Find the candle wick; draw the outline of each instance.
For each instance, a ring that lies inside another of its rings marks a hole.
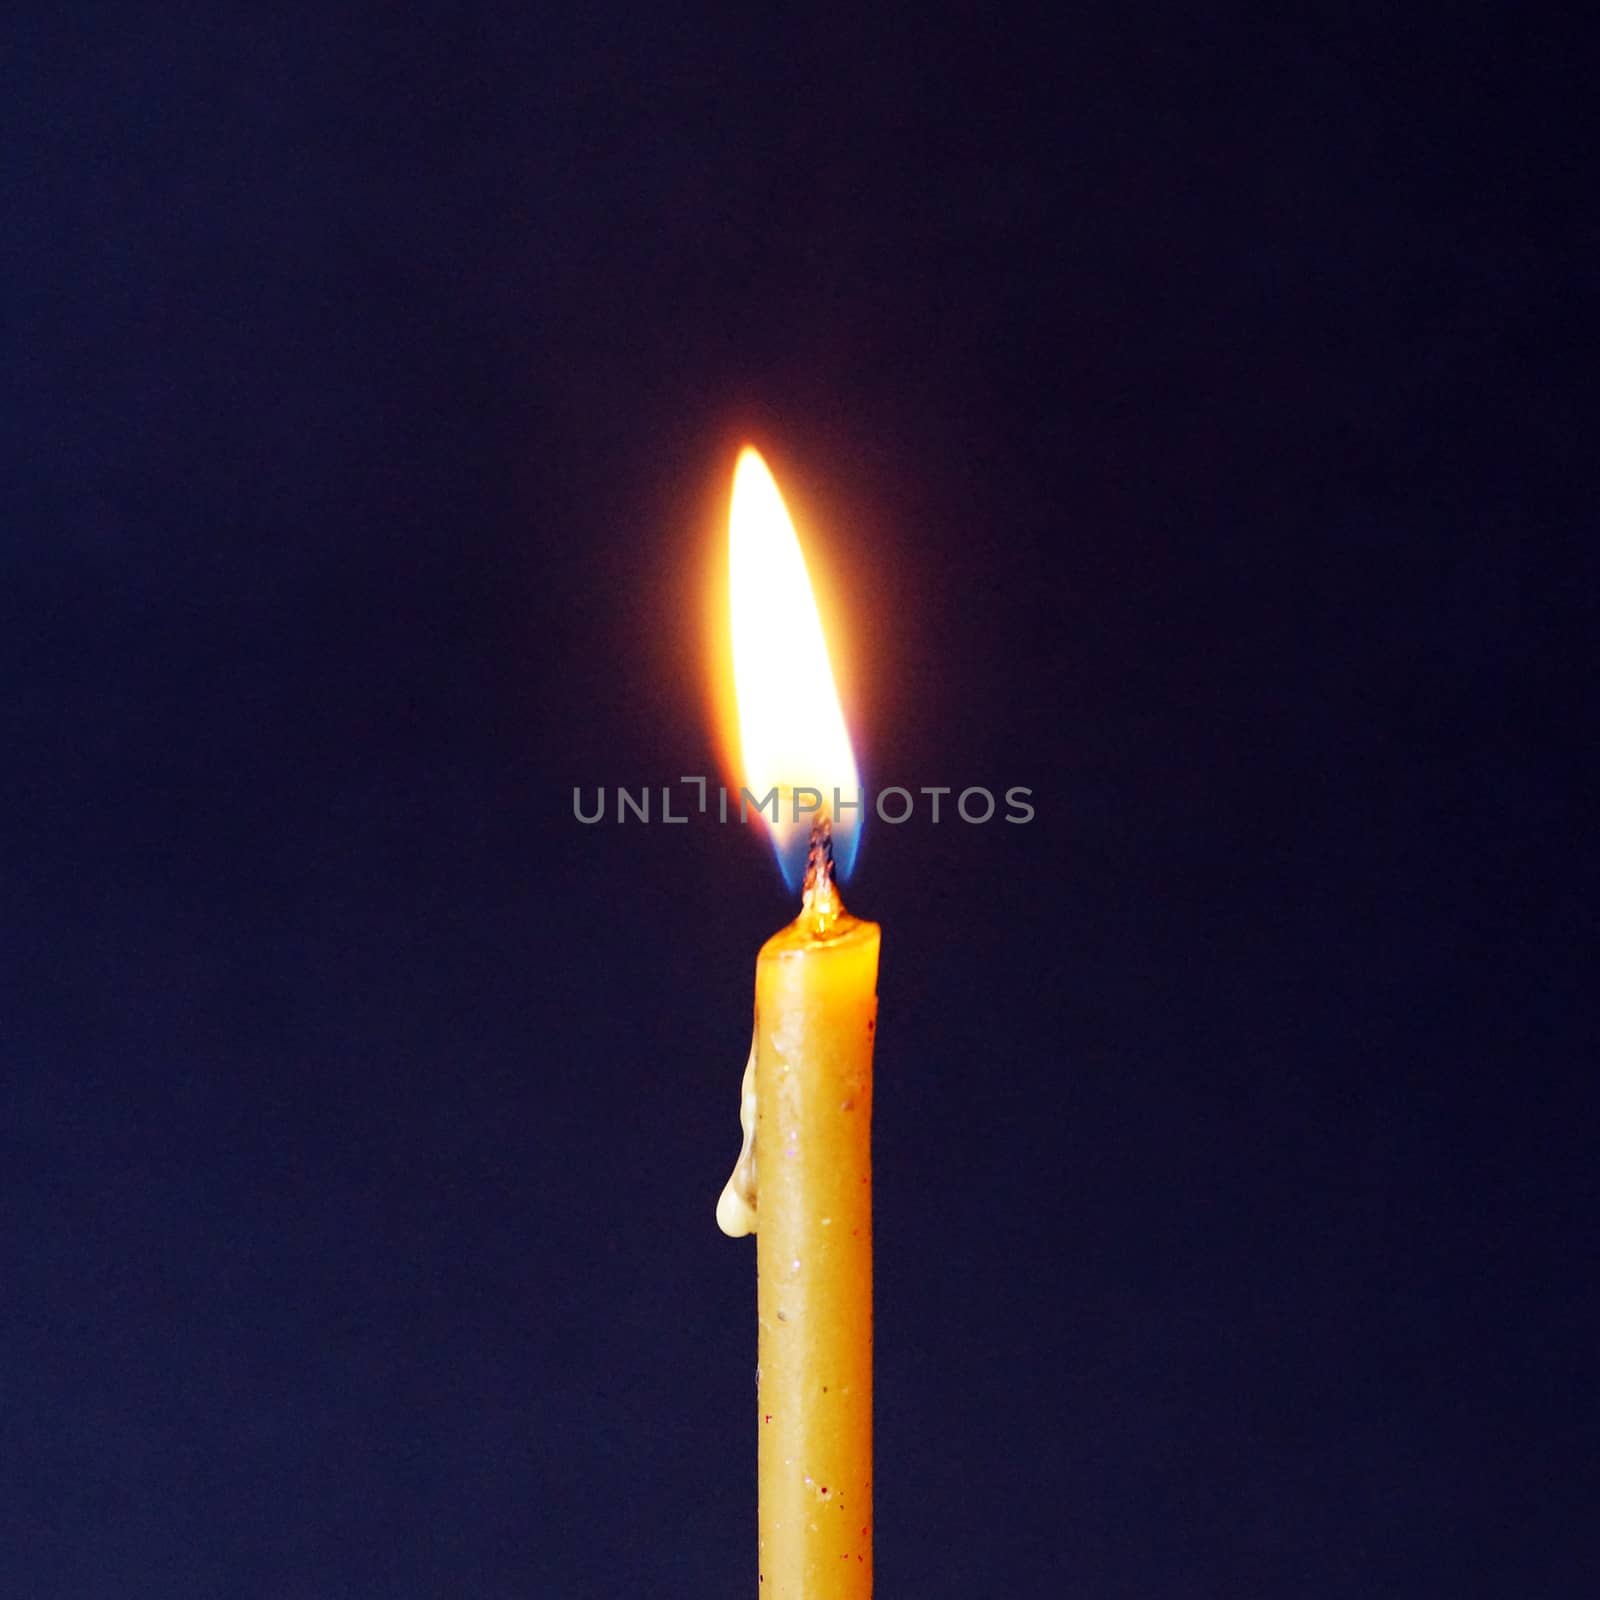
[[[828,813],[824,811],[814,820],[811,832],[807,865],[803,885],[802,914],[810,913],[825,927],[842,909],[834,878],[834,856],[831,823]]]

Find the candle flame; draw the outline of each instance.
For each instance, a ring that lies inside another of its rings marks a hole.
[[[789,887],[797,887],[806,859],[812,824],[821,813],[832,817],[836,869],[844,876],[853,860],[861,810],[858,772],[835,685],[822,628],[799,540],[770,470],[757,450],[745,447],[735,469],[730,516],[729,567],[733,669],[740,752],[740,781],[748,792],[747,811],[765,802],[762,813]]]

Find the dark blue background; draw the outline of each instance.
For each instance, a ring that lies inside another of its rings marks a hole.
[[[40,1600],[735,1594],[754,1576],[753,1252],[716,1234],[710,1209],[732,1159],[755,948],[792,910],[756,840],[716,827],[578,828],[570,789],[716,771],[704,700],[703,560],[738,439],[762,442],[801,513],[849,660],[848,697],[871,782],[1035,787],[1032,826],[871,828],[849,901],[885,926],[879,1055],[879,1565],[884,1596],[1576,1596],[1594,1590],[1592,1036],[1579,985],[1595,885],[1577,811],[1594,594],[1592,417],[1577,382],[1596,244],[1574,45],[1523,9],[1091,7],[596,11],[440,6],[33,8],[7,28],[3,137],[4,1058],[0,1073],[0,1592]]]

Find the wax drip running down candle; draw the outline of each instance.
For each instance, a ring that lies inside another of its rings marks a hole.
[[[755,1232],[757,1225],[757,1202],[754,1139],[756,1116],[756,1039],[753,1031],[750,1048],[741,1083],[740,1102],[741,1147],[734,1169],[717,1202],[716,1215],[718,1226],[728,1237],[739,1238]]]

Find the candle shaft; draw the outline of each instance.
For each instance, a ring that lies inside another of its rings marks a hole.
[[[798,921],[766,942],[757,961],[755,1028],[758,1316],[759,1553],[762,1600],[869,1600],[872,1590],[872,1199],[870,1139],[879,928],[848,916],[832,897],[820,916],[810,902]]]

